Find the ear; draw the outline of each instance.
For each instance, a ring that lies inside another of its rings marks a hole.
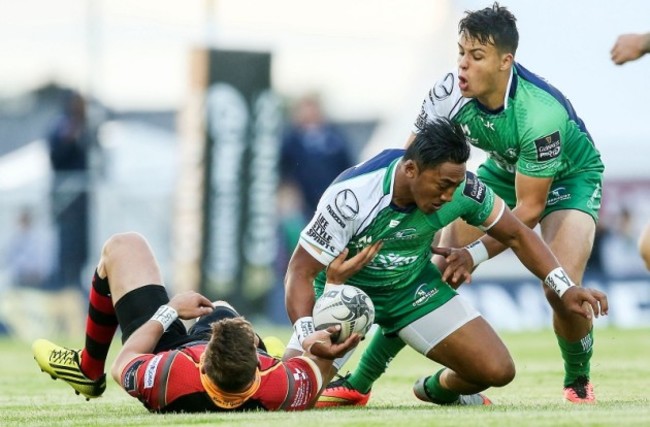
[[[412,160],[407,160],[404,164],[404,172],[407,178],[412,179],[417,177],[419,173],[419,169],[416,163]]]
[[[510,70],[514,61],[514,55],[511,53],[506,53],[501,56],[499,70],[502,71]]]

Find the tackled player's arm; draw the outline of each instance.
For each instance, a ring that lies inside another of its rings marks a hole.
[[[112,366],[111,373],[113,378],[118,384],[122,384],[121,377],[125,367],[135,359],[143,355],[152,353],[156,345],[162,336],[164,332],[162,325],[156,321],[149,320],[134,332],[124,344],[117,356]]]
[[[122,384],[121,380],[121,376],[126,366],[130,364],[133,360],[143,355],[152,353],[165,331],[163,324],[164,321],[170,324],[178,318],[186,320],[196,318],[209,313],[214,309],[211,301],[202,295],[192,291],[188,291],[175,296],[166,304],[159,309],[154,316],[133,332],[126,341],[117,356],[111,368],[111,375],[118,384]],[[170,308],[165,313],[159,314],[164,307]],[[165,316],[167,320],[158,320]]]
[[[517,172],[515,179],[515,186],[517,202],[516,206],[511,212],[514,216],[531,229],[537,225],[546,205],[547,197],[553,178],[539,178],[528,176]],[[489,234],[481,238],[482,243],[484,244],[491,259],[508,248],[508,247],[498,240],[494,238]]]
[[[299,244],[293,254],[289,262],[287,272],[285,278],[285,303],[288,315],[292,324],[296,322],[299,318],[308,316],[311,317],[315,298],[313,283],[318,273],[326,267],[318,261]]]

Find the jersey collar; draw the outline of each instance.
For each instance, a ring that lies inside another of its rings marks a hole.
[[[507,86],[506,93],[504,100],[504,109],[507,109],[508,105],[508,102],[510,98],[514,99],[517,87],[518,80],[517,75],[515,71],[515,63],[512,64],[511,71],[509,81]]]
[[[221,390],[207,375],[203,373],[202,367],[205,354],[204,352],[201,356],[199,370],[200,368],[200,380],[206,392],[216,406],[226,409],[232,409],[240,406],[247,401],[250,397],[256,393],[260,386],[261,382],[261,375],[259,369],[256,369],[255,378],[253,382],[249,388],[241,392],[234,393]]]

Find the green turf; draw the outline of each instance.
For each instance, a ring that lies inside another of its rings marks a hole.
[[[411,391],[412,383],[420,376],[433,372],[438,367],[409,349],[404,350],[395,360],[383,378],[376,384],[368,408],[309,411],[301,413],[255,413],[154,415],[148,413],[140,403],[127,395],[111,379],[104,397],[88,402],[76,395],[69,386],[61,381],[54,381],[39,371],[32,358],[29,344],[0,338],[0,426],[154,426],[163,425],[294,426],[417,426],[421,425],[450,426],[615,426],[650,425],[650,403],[646,394],[650,381],[650,329],[631,330],[603,329],[596,331],[596,348],[592,366],[592,377],[599,403],[595,405],[579,406],[561,403],[562,372],[559,354],[553,334],[549,331],[501,335],[513,354],[518,370],[517,377],[508,387],[487,391],[495,405],[488,407],[448,408],[425,404],[416,400]],[[287,330],[265,332],[279,335],[286,340]],[[348,366],[354,366],[357,354]],[[65,344],[79,345],[80,341]]]

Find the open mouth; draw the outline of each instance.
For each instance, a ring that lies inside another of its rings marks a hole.
[[[467,90],[468,86],[468,82],[467,78],[464,77],[459,75],[458,78],[459,82],[458,84],[461,91],[463,91]]]

